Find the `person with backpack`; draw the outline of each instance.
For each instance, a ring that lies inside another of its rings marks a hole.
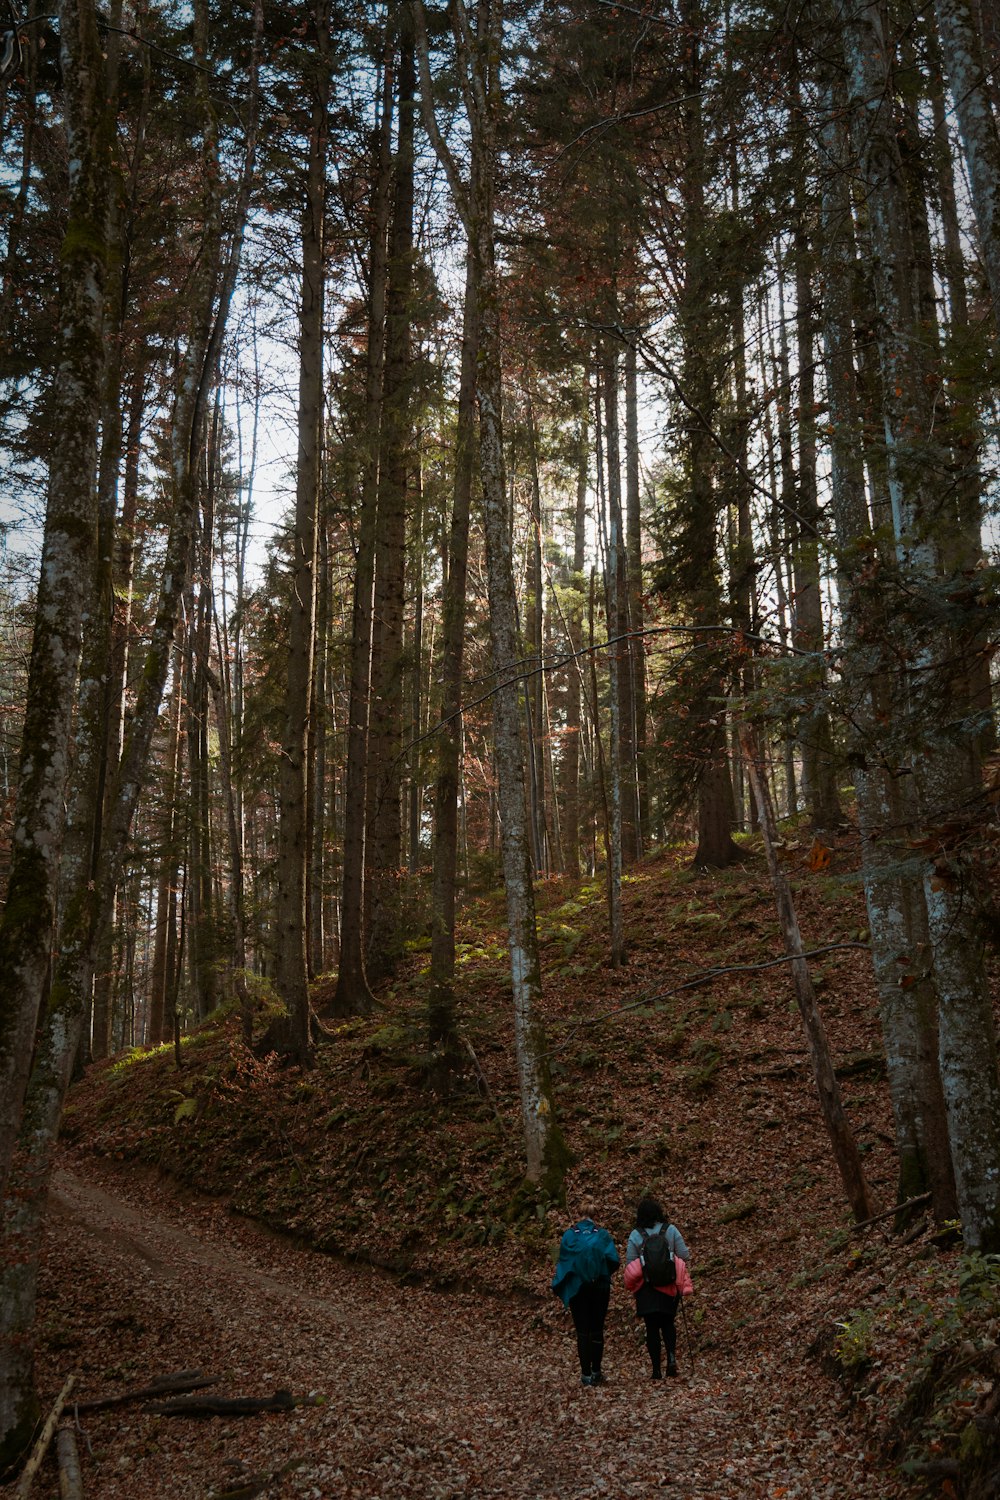
[[[583,1386],[595,1386],[603,1383],[602,1362],[604,1343],[604,1326],[609,1306],[612,1274],[619,1264],[619,1256],[609,1231],[596,1226],[590,1213],[586,1212],[562,1235],[552,1289],[571,1313],[574,1324]]]
[[[635,1294],[637,1316],[642,1317],[646,1330],[646,1346],[652,1363],[652,1379],[662,1379],[661,1337],[667,1354],[667,1376],[677,1376],[676,1349],[676,1317],[682,1296],[694,1291],[687,1265],[690,1255],[682,1236],[656,1199],[643,1196],[637,1207],[636,1226],[630,1233],[626,1248],[625,1283],[627,1290]]]

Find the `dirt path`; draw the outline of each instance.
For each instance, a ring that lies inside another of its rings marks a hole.
[[[176,1369],[200,1367],[223,1376],[220,1393],[260,1395],[281,1387],[325,1397],[322,1407],[239,1421],[159,1419],[128,1408],[82,1420],[85,1492],[89,1500],[204,1500],[243,1473],[273,1472],[294,1458],[301,1464],[265,1490],[268,1496],[394,1500],[398,1497],[642,1497],[664,1492],[676,1497],[890,1497],[901,1493],[894,1480],[881,1474],[820,1379],[783,1352],[771,1370],[763,1359],[726,1362],[708,1352],[676,1382],[652,1383],[622,1289],[616,1287],[608,1333],[608,1384],[595,1390],[580,1387],[568,1325],[549,1309],[399,1287],[380,1275],[301,1250],[229,1215],[221,1204],[178,1196],[163,1183],[76,1164],[56,1177],[39,1313],[45,1344],[39,1375],[46,1395],[70,1368],[79,1370],[81,1396],[105,1393]]]

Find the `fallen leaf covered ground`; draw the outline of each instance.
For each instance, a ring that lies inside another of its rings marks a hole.
[[[562,1122],[574,1157],[565,1208],[523,1191],[501,899],[468,903],[459,935],[461,1017],[470,1063],[452,1098],[430,1092],[420,1050],[427,956],[420,941],[375,1017],[336,1028],[306,1074],[244,1052],[233,1016],[206,1025],[184,1044],[180,1071],[170,1048],[93,1067],[71,1098],[40,1287],[39,1389],[50,1400],[73,1369],[83,1400],[194,1366],[219,1375],[224,1395],[317,1394],[324,1404],[281,1415],[202,1420],[155,1417],[130,1407],[80,1419],[86,1496],[125,1500],[218,1495],[242,1478],[276,1475],[262,1494],[317,1497],[588,1496],[766,1497],[899,1496],[916,1493],[897,1467],[909,1440],[897,1419],[922,1360],[925,1328],[944,1325],[935,1299],[953,1297],[958,1259],[920,1236],[903,1246],[884,1223],[854,1234],[821,1122],[787,970],[746,968],[782,953],[760,853],[722,875],[693,874],[680,849],[642,864],[625,885],[629,967],[609,970],[601,885],[550,881],[538,888],[547,1028]],[[696,1293],[680,1336],[681,1379],[653,1384],[628,1297],[618,1281],[609,1318],[606,1387],[581,1388],[568,1316],[548,1291],[554,1247],[571,1211],[586,1198],[623,1245],[639,1194],[651,1189],[664,1199],[692,1248]],[[807,947],[835,946],[812,963],[847,1105],[880,1209],[895,1201],[892,1132],[853,841],[846,836],[820,874],[793,848],[787,857]],[[942,1425],[959,1432],[980,1394],[966,1384]],[[715,966],[730,971],[692,989],[680,988]]]
[[[223,1376],[220,1393],[267,1395],[279,1387],[323,1396],[323,1406],[245,1419],[172,1419],[127,1408],[80,1418],[86,1493],[107,1500],[208,1496],[245,1475],[273,1472],[295,1459],[299,1465],[266,1492],[301,1497],[599,1496],[758,1497],[894,1496],[903,1493],[850,1420],[837,1389],[810,1368],[779,1310],[765,1307],[739,1358],[721,1348],[692,1354],[681,1340],[681,1378],[653,1384],[625,1294],[619,1285],[609,1321],[606,1386],[588,1390],[579,1384],[568,1320],[543,1303],[399,1286],[387,1275],[291,1246],[209,1203],[178,1194],[166,1184],[91,1165],[60,1171],[56,1186],[45,1273],[46,1385],[70,1362],[81,1373],[80,1397],[136,1383],[176,1368],[201,1368]]]

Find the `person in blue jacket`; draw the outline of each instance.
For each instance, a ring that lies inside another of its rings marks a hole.
[[[604,1343],[604,1326],[609,1305],[612,1274],[619,1264],[619,1256],[609,1231],[596,1226],[590,1212],[585,1212],[562,1236],[552,1289],[569,1309],[574,1322],[583,1386],[603,1384],[602,1362]]]

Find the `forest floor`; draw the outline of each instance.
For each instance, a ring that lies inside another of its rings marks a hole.
[[[324,1405],[283,1414],[207,1421],[146,1415],[129,1408],[81,1417],[85,1494],[107,1500],[209,1496],[242,1479],[298,1464],[264,1493],[308,1497],[598,1496],[793,1497],[895,1496],[903,1493],[845,1410],[841,1394],[802,1357],[798,1309],[766,1304],[740,1358],[720,1348],[691,1356],[681,1333],[679,1380],[653,1383],[624,1293],[619,1288],[608,1324],[607,1385],[591,1390],[580,1385],[567,1316],[545,1317],[529,1302],[399,1286],[385,1274],[301,1249],[226,1213],[221,1204],[174,1191],[167,1183],[92,1164],[61,1169],[55,1184],[42,1313],[48,1345],[75,1346],[72,1360],[88,1396],[185,1367],[221,1375],[220,1394],[267,1395],[277,1388],[324,1397]],[[57,1384],[67,1357],[47,1355],[45,1385]]]
[[[203,1368],[226,1396],[267,1396],[279,1387],[322,1401],[289,1413],[206,1420],[157,1416],[131,1406],[79,1419],[87,1500],[203,1500],[224,1495],[342,1497],[579,1496],[778,1497],[966,1495],[956,1464],[977,1465],[976,1431],[994,1390],[1000,1271],[962,1261],[918,1220],[908,1240],[892,1235],[891,1219],[855,1233],[825,1138],[786,967],[758,968],[783,952],[761,853],[748,847],[744,864],[716,875],[691,872],[683,848],[642,863],[624,885],[629,967],[608,969],[602,885],[549,881],[538,887],[547,1026],[560,1116],[573,1156],[566,1208],[524,1190],[501,897],[468,902],[459,934],[460,1013],[470,1066],[449,1098],[430,1091],[421,1040],[426,994],[426,940],[416,939],[373,1017],[334,1028],[307,1073],[246,1052],[235,1016],[220,1015],[174,1049],[132,1053],[91,1069],[71,1095],[39,1289],[39,1392],[51,1401],[72,1369],[81,1400],[116,1393],[182,1369]],[[622,1245],[640,1193],[660,1195],[692,1247],[695,1290],[679,1340],[680,1379],[653,1384],[629,1299],[617,1281],[609,1314],[605,1387],[581,1388],[569,1318],[547,1289],[559,1234],[585,1199]],[[826,950],[812,963],[847,1106],[879,1209],[895,1202],[892,1131],[852,835],[844,834],[820,871],[790,835],[786,856],[807,947]],[[900,1464],[925,1465],[922,1491]],[[55,1494],[55,1473],[46,1471],[35,1493]]]

